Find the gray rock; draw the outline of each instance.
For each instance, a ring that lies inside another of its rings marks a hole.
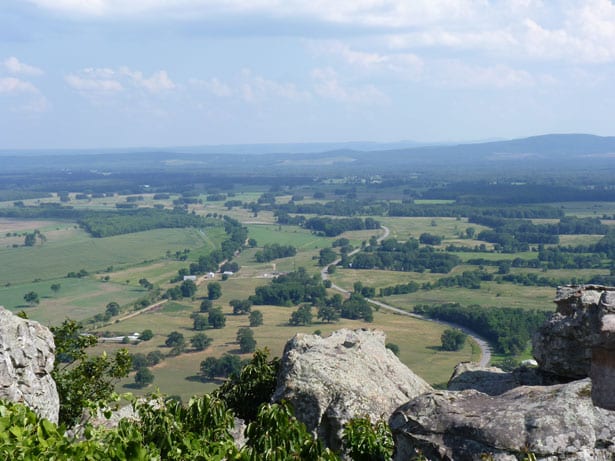
[[[315,335],[298,334],[287,343],[283,354],[278,382],[272,401],[286,400],[291,403],[298,418],[328,446],[334,449],[339,449],[343,424],[354,417],[369,416],[372,421],[388,417],[399,405],[418,395],[431,390],[430,386],[401,363],[397,357],[385,347],[385,336],[383,331],[342,329],[325,338]]]
[[[601,341],[602,317],[615,311],[615,293],[613,288],[601,286],[567,286],[558,288],[556,298],[557,309],[555,314],[539,328],[533,339],[533,352],[541,370],[560,377],[564,380],[579,379],[589,376],[591,368],[592,347]]]
[[[59,399],[55,383],[50,375],[54,366],[55,354],[55,348],[53,336],[49,329],[34,321],[22,319],[0,306],[0,399],[8,400],[26,404],[41,416],[57,423],[59,411]]]
[[[422,395],[404,405],[394,412],[389,421],[396,443],[395,461],[411,460],[419,450],[430,460],[481,460],[483,455],[498,461],[521,459],[526,452],[533,452],[538,460],[553,461],[611,460],[615,458],[615,412],[595,407],[590,397],[591,384],[589,379],[551,386],[522,386],[494,398],[473,390],[457,392],[449,391],[438,391]]]
[[[506,372],[496,367],[480,367],[478,364],[470,362],[462,362],[456,366],[447,386],[448,390],[453,390],[458,391],[472,389],[490,395],[499,395],[521,385],[539,385],[544,384],[544,380],[536,369],[529,367],[520,367],[510,372]]]

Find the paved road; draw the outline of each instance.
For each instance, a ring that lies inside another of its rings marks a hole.
[[[416,314],[404,310],[373,299],[366,298],[367,301],[379,307],[394,313],[437,323],[461,330],[472,338],[478,345],[481,351],[481,358],[479,362],[480,367],[484,367],[488,365],[491,359],[491,350],[486,340],[478,335],[474,332],[462,326],[453,323],[432,319]],[[337,285],[332,283],[331,288],[345,295],[349,296],[351,292]],[[390,235],[390,230],[385,226],[381,226],[384,231],[382,235],[377,239],[379,243]],[[321,270],[321,276],[323,280],[328,280],[327,266]],[[360,251],[360,247],[349,253],[349,256],[353,255]],[[334,265],[339,263],[341,259],[338,259],[332,263]]]

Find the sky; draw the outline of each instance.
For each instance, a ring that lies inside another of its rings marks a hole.
[[[607,0],[0,0],[0,149],[148,147],[287,142],[402,141],[443,142],[511,138],[550,133],[587,133],[615,136],[615,3]]]

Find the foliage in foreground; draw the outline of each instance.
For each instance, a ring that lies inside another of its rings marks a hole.
[[[52,375],[56,385],[60,399],[59,421],[69,426],[73,425],[81,419],[85,409],[95,406],[99,403],[109,401],[113,393],[115,384],[118,380],[128,375],[131,369],[131,357],[126,349],[120,349],[112,359],[106,353],[99,356],[88,356],[86,350],[97,343],[97,339],[93,335],[82,334],[82,326],[74,320],[65,320],[60,327],[52,327],[56,349],[56,361]]]
[[[247,461],[260,460],[283,461],[289,460],[324,461],[338,460],[340,455],[324,447],[293,414],[293,410],[287,403],[269,404],[279,366],[279,359],[268,359],[268,351],[257,351],[250,363],[234,376],[213,395],[194,397],[186,404],[157,395],[151,395],[147,400],[130,398],[134,409],[139,416],[139,421],[123,419],[115,429],[95,428],[86,423],[80,439],[71,439],[66,434],[65,425],[58,426],[38,416],[23,404],[0,402],[0,459],[38,460],[42,459],[103,461],[125,461],[168,460],[173,461],[206,460],[210,461],[227,460]],[[392,438],[385,421],[373,423],[366,417],[350,421],[344,428],[344,452],[356,460],[389,460],[392,452]],[[236,415],[245,418],[248,424],[245,430],[246,442],[241,448],[237,447],[232,435]]]

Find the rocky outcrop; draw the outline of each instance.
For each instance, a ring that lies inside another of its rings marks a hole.
[[[340,447],[342,425],[353,417],[368,416],[374,421],[382,418],[386,419],[399,405],[431,389],[427,383],[403,365],[395,355],[385,347],[385,336],[383,331],[342,329],[325,338],[315,335],[298,334],[287,343],[282,359],[277,388],[273,397],[274,402],[284,399],[292,404],[299,419],[331,448],[336,449]]]
[[[25,404],[32,408],[37,414],[54,422],[58,422],[59,404],[59,399],[55,383],[50,375],[54,367],[55,351],[53,336],[49,329],[34,321],[25,320],[17,316],[0,306],[0,399],[8,400]]]
[[[603,316],[615,313],[615,289],[602,286],[566,286],[558,288],[555,301],[557,305],[556,313],[546,323],[542,325],[533,339],[533,345],[534,355],[542,371],[558,376],[565,380],[578,379],[590,376],[592,357],[592,348],[597,345],[603,343]]]
[[[510,372],[506,372],[496,367],[480,367],[478,364],[470,362],[462,362],[456,366],[447,386],[447,390],[453,390],[458,391],[472,389],[490,395],[499,395],[512,389],[522,385],[540,385],[545,384],[544,379],[538,371],[533,367],[522,366]]]
[[[521,459],[526,452],[534,453],[537,460],[554,461],[611,460],[615,458],[615,413],[593,406],[591,398],[591,384],[589,379],[551,386],[521,386],[494,398],[474,390],[457,392],[437,391],[419,396],[401,407],[393,413],[390,422],[396,444],[395,461],[414,459],[418,451],[431,460],[453,460],[457,461],[489,459],[504,461]]]

